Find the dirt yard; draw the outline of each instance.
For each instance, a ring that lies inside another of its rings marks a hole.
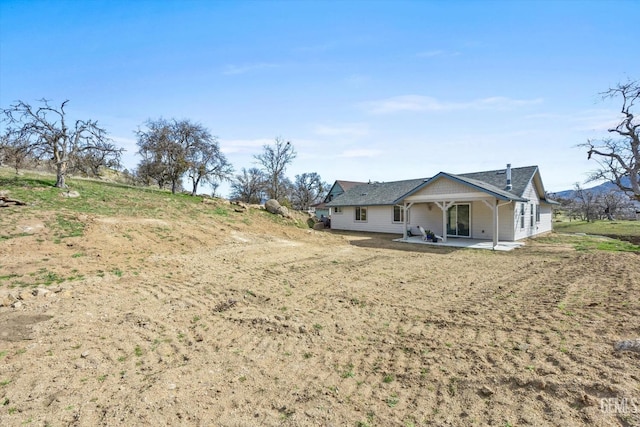
[[[640,353],[614,351],[615,341],[640,338],[640,257],[635,253],[577,252],[573,248],[534,241],[509,253],[424,247],[390,242],[390,236],[351,235],[278,226],[267,220],[204,223],[195,221],[83,216],[85,234],[55,243],[43,218],[17,224],[25,235],[0,242],[0,426],[484,426],[640,426]]]

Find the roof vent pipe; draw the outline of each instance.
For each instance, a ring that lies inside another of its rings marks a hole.
[[[506,171],[506,190],[512,190],[512,179],[511,168],[511,164],[507,164]]]

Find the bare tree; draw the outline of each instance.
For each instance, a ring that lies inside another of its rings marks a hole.
[[[203,182],[211,184],[214,189],[214,193],[220,181],[227,181],[232,178],[233,168],[221,151],[216,138],[211,136],[207,132],[201,132],[196,142],[188,154],[188,169],[187,173],[192,183],[192,195],[196,196],[198,185]]]
[[[313,204],[318,202],[324,198],[329,187],[327,183],[323,182],[319,174],[315,172],[311,173],[304,173],[300,175],[296,175],[292,193],[292,204],[295,209],[306,210]]]
[[[11,164],[15,170],[15,173],[18,174],[20,169],[25,167],[33,159],[32,148],[28,142],[20,138],[11,138],[8,131],[2,137],[0,141],[0,165],[5,164]]]
[[[576,183],[574,187],[574,194],[570,210],[573,215],[579,217],[580,219],[588,222],[593,221],[598,218],[601,210],[600,200],[597,194],[590,190],[582,188],[579,183]]]
[[[23,101],[18,101],[9,108],[2,111],[4,119],[7,123],[7,135],[9,139],[17,143],[38,159],[48,158],[55,164],[57,178],[55,186],[61,188],[65,187],[65,178],[70,164],[85,153],[93,151],[103,153],[103,159],[110,159],[113,165],[119,166],[120,158],[123,149],[115,147],[108,138],[105,129],[98,126],[97,121],[89,120],[80,120],[70,123],[65,110],[69,100],[65,100],[58,108],[51,106],[48,100],[41,99],[42,106],[36,108]]]
[[[618,190],[613,189],[601,195],[600,200],[603,216],[610,220],[614,220],[618,217],[628,217],[630,212],[635,211],[635,207],[629,197],[624,193]]]
[[[617,126],[607,130],[615,137],[596,140],[590,140],[586,143],[579,145],[588,149],[588,159],[594,158],[600,165],[600,169],[593,172],[589,181],[605,179],[614,183],[623,191],[636,200],[640,202],[640,123],[634,115],[634,110],[640,100],[640,81],[629,81],[625,84],[620,83],[602,94],[603,99],[622,97],[621,120]]]
[[[100,172],[101,168],[106,168],[117,169],[120,165],[120,155],[114,157],[112,154],[114,147],[111,143],[98,142],[95,147],[88,148],[77,153],[77,155],[71,158],[69,165],[69,171],[73,173],[80,173],[86,176],[95,177],[100,176]]]
[[[146,121],[147,130],[137,130],[139,152],[143,158],[138,167],[138,176],[147,182],[154,180],[160,188],[171,182],[171,190],[174,194],[182,185],[182,177],[188,177],[192,185],[192,195],[196,195],[198,187],[203,182],[213,183],[222,180],[229,180],[234,169],[221,151],[217,141],[203,125],[186,120],[172,120],[158,119]]]
[[[264,145],[262,154],[253,156],[262,167],[267,179],[267,194],[269,198],[282,201],[286,193],[286,186],[283,185],[285,177],[284,174],[287,166],[296,158],[297,154],[292,144],[288,141],[285,143],[283,139],[278,137],[273,145]]]
[[[139,166],[141,170],[140,175],[147,176],[156,181],[159,187],[163,189],[166,184],[170,183],[172,193],[176,193],[182,186],[182,178],[188,168],[187,157],[189,148],[186,135],[187,127],[184,122],[179,122],[175,119],[167,120],[161,118],[156,120],[149,119],[145,124],[148,129],[136,131],[138,139],[137,144],[139,148],[138,154],[144,158]]]
[[[252,168],[248,169],[242,168],[241,173],[236,175],[235,179],[231,184],[231,199],[239,200],[248,203],[260,203],[265,191],[266,176],[259,168]]]

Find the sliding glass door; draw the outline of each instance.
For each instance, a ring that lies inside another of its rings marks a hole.
[[[466,237],[470,237],[470,204],[458,204],[449,208],[447,214],[447,235],[451,236]]]

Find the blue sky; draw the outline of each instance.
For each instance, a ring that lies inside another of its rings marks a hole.
[[[253,156],[277,137],[291,141],[299,154],[288,170],[288,176],[315,171],[331,184],[335,179],[389,181],[432,176],[439,172],[461,173],[515,166],[539,165],[547,191],[561,191],[585,180],[589,171],[597,167],[576,145],[601,136],[619,118],[619,102],[601,100],[598,94],[620,81],[640,78],[639,29],[635,18],[640,12],[640,1],[333,1],[22,1],[0,0],[0,107],[8,107],[15,99],[33,103],[44,97],[58,103],[68,98],[70,118],[96,119],[126,151],[123,166],[134,169],[139,161],[134,131],[149,118],[177,118],[202,123],[218,138],[223,151],[237,170],[256,166]]]

